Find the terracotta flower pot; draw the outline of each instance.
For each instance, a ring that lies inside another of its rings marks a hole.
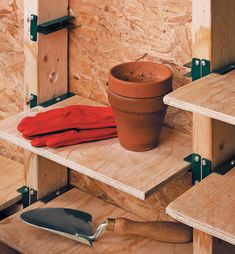
[[[152,149],[158,145],[162,126],[163,124],[167,107],[163,102],[164,95],[172,91],[172,71],[167,67],[163,65],[151,62],[132,62],[119,65],[112,68],[109,73],[109,89],[108,93],[109,97],[109,101],[112,106],[116,120],[120,144],[126,149],[134,151],[144,151]]]

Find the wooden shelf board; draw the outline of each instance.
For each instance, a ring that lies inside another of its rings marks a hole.
[[[2,156],[0,156],[0,211],[1,211],[16,203],[21,200],[21,196],[16,190],[23,186],[25,182],[24,179],[24,170],[23,165],[15,161],[9,159]]]
[[[175,219],[185,224],[218,238],[235,245],[235,220],[234,216],[235,212],[235,168],[222,176],[214,173],[212,174],[189,190],[166,207],[166,212]]]
[[[207,116],[230,124],[235,125],[235,71],[232,71],[227,74],[223,75],[214,74],[214,73],[207,76],[185,86],[180,88],[165,96],[164,99],[164,103],[178,108]]]
[[[125,236],[121,236],[110,232],[106,232],[94,243],[92,247],[86,246],[80,243],[63,237],[31,226],[22,221],[19,216],[21,212],[20,212],[0,222],[0,241],[5,244],[17,250],[22,253],[29,254],[48,253],[52,254],[61,253],[67,254],[76,253],[90,254],[97,253],[134,253],[138,254],[145,253],[154,253],[163,254],[167,253],[172,254],[182,253],[187,254],[192,254],[192,244],[172,244],[162,243],[141,237]],[[139,221],[143,221],[140,218],[128,212],[82,192],[74,188],[70,191],[62,195],[46,204],[38,202],[28,208],[29,209],[40,207],[66,207],[81,210],[92,214],[94,228],[108,217],[124,217]]]
[[[24,139],[16,129],[16,127],[22,118],[26,116],[33,115],[39,111],[46,110],[39,107],[31,111],[24,112],[0,122],[0,138],[4,139],[31,151],[46,158],[68,167],[83,174],[107,184],[115,188],[141,199],[144,199],[162,185],[174,178],[182,174],[189,169],[189,164],[182,159],[191,153],[192,145],[190,136],[177,132],[168,128],[164,128],[161,137],[161,142],[159,147],[150,151],[141,153],[128,151],[121,147],[117,138],[103,141],[87,143],[77,145],[63,148],[52,149],[46,148],[38,148],[32,147],[29,141]],[[96,102],[77,96],[74,97],[50,107],[51,108],[75,104],[84,104],[97,105]]]

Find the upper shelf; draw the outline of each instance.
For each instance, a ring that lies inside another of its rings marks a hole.
[[[164,103],[182,109],[207,116],[230,124],[235,125],[235,70],[224,75],[219,75],[213,73],[207,76],[185,86],[180,88],[169,94],[164,97]]]
[[[21,119],[27,116],[36,114],[37,112],[68,105],[80,104],[99,105],[96,102],[77,96],[71,98],[56,104],[46,109],[45,108],[37,107],[30,111],[23,112],[13,117],[7,119],[0,122],[0,138],[11,142],[46,158],[68,167],[83,174],[95,179],[143,200],[157,189],[168,181],[182,174],[189,169],[189,164],[183,161],[184,157],[191,153],[192,145],[190,136],[177,132],[168,128],[163,128],[159,147],[150,151],[140,153],[128,151],[121,147],[117,138],[102,141],[86,143],[62,148],[51,149],[49,148],[36,148],[32,146],[29,141],[23,138],[16,128]]]

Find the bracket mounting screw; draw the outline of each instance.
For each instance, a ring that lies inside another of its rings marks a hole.
[[[206,63],[203,59],[201,62],[202,66],[206,66]]]
[[[202,165],[205,166],[206,166],[206,162],[204,158],[202,161]]]
[[[200,64],[199,60],[196,60],[195,63],[196,67],[197,66]]]
[[[194,160],[196,161],[194,162],[198,162],[199,160],[199,156],[195,156]]]

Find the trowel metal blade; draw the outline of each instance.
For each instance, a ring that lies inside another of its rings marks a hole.
[[[92,235],[92,216],[88,213],[82,211],[66,208],[36,208],[38,209],[33,209],[25,212],[21,214],[21,219],[27,223],[33,226],[52,232],[56,233],[91,246],[92,244],[88,237]]]

